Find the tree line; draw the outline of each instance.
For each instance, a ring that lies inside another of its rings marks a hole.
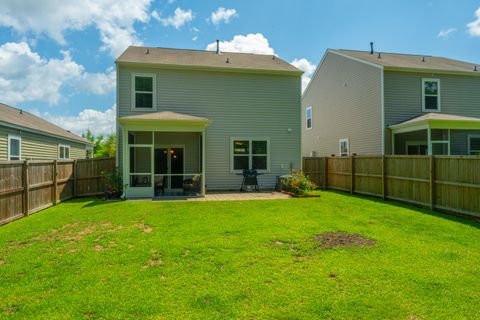
[[[92,133],[90,129],[88,129],[87,132],[82,134],[83,138],[94,144],[93,148],[92,157],[96,158],[109,157],[115,157],[116,149],[116,135],[117,134],[113,133],[107,136],[100,135],[96,136]]]

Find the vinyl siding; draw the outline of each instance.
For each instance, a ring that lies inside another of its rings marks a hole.
[[[441,113],[456,115],[476,117],[480,117],[480,77],[474,76],[463,76],[425,73],[413,73],[385,71],[384,76],[385,121],[386,126],[396,124],[418,116],[424,114],[422,111],[422,78],[431,78],[440,79],[440,91]],[[385,149],[387,154],[391,154],[391,133],[389,129],[386,129],[385,144]]]
[[[328,53],[316,73],[302,99],[302,156],[310,156],[313,150],[317,156],[339,155],[339,139],[349,138],[350,153],[363,154],[382,154],[382,142],[381,77],[382,69],[346,58],[333,53]],[[312,106],[313,114],[313,120],[312,129],[306,130],[305,110],[308,106]]]
[[[450,135],[451,149],[450,151],[452,155],[467,155],[468,153],[468,136],[471,135],[480,135],[480,130],[451,130]]]
[[[143,69],[119,66],[118,106],[119,116],[143,113],[131,110],[131,93],[132,73],[156,73],[156,111],[170,111],[208,118],[213,121],[207,129],[205,140],[206,176],[206,183],[209,190],[222,189],[239,189],[242,178],[231,172],[230,163],[230,137],[270,138],[270,173],[259,177],[260,186],[264,188],[273,188],[278,175],[288,173],[291,162],[296,169],[300,167],[300,103],[301,81],[300,76],[280,75],[271,75],[244,73],[171,70],[156,68]]]
[[[86,146],[80,143],[55,138],[25,131],[3,127],[0,126],[0,160],[8,160],[7,149],[8,151],[8,133],[22,137],[21,148],[21,155],[22,159],[30,160],[53,159],[58,159],[58,144],[70,145],[70,159],[84,159],[86,156]]]

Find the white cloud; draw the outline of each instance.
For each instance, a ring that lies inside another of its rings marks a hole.
[[[61,98],[61,90],[64,86],[69,84],[95,94],[106,94],[114,91],[115,85],[115,73],[113,69],[108,69],[106,74],[102,73],[89,73],[85,71],[83,66],[73,61],[68,51],[62,51],[62,59],[49,59],[43,58],[37,53],[32,51],[27,43],[23,42],[18,43],[6,43],[0,46],[0,95],[2,102],[14,105],[26,101],[45,101],[51,104],[57,104]]]
[[[41,1],[35,0],[1,0],[0,5],[0,25],[12,28],[21,33],[46,34],[62,45],[66,45],[65,32],[72,30],[83,30],[89,26],[94,26],[99,32],[103,45],[101,49],[110,53],[114,57],[118,56],[128,45],[142,43],[135,34],[134,23],[139,22],[146,23],[149,19],[148,10],[151,0],[109,0],[99,1],[93,0],[69,1],[45,0]]]
[[[32,112],[40,116],[46,120],[58,125],[65,129],[80,135],[90,129],[95,136],[100,134],[105,135],[112,134],[115,130],[116,108],[115,105],[105,111],[101,111],[90,108],[86,108],[74,116],[53,115],[47,112],[44,113]]]
[[[183,26],[194,19],[194,15],[191,9],[185,11],[178,7],[177,7],[173,15],[166,18],[161,18],[158,14],[157,12],[156,16],[158,17],[152,16],[159,21],[165,26],[173,26],[174,28],[179,29]]]
[[[238,17],[238,15],[235,9],[226,9],[222,7],[220,7],[214,12],[212,12],[211,17],[210,19],[213,24],[218,26],[221,22],[228,24],[232,18],[237,17]]]
[[[255,34],[241,35],[235,35],[231,41],[220,41],[220,50],[226,52],[241,52],[245,53],[266,54],[274,54],[274,50],[270,46],[268,40],[260,33]],[[216,41],[207,45],[206,50],[215,51],[216,49]]]
[[[450,29],[442,30],[438,33],[437,37],[442,38],[447,38],[451,35],[457,31],[457,29],[455,28],[448,28]]]
[[[480,36],[480,8],[478,8],[475,13],[476,19],[468,24],[467,25],[468,31],[470,35],[475,36]]]
[[[302,92],[305,90],[309,83],[313,74],[314,74],[316,67],[316,65],[315,65],[303,57],[302,59],[295,59],[290,63],[294,66],[303,71],[305,72],[302,76]]]

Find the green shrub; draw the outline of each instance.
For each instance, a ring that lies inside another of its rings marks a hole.
[[[309,191],[315,190],[317,186],[311,181],[309,179],[302,171],[298,170],[293,170],[290,174],[286,180],[285,178],[284,185],[287,190],[293,193],[298,195],[302,195]]]

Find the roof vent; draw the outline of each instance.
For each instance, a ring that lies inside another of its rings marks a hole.
[[[381,59],[381,54],[382,53],[378,52],[378,59]]]
[[[229,58],[227,56],[226,63],[230,63]]]
[[[275,55],[273,55],[272,58],[272,60],[275,60]]]
[[[149,49],[148,48],[145,50],[145,54],[149,54]]]
[[[370,42],[370,48],[371,46],[370,53],[371,54],[373,55],[374,53],[374,42]]]
[[[21,108],[19,112],[21,114],[23,114],[23,110]]]
[[[477,66],[475,64],[474,69],[474,71],[477,72],[478,70],[477,71]]]
[[[422,62],[425,62],[425,57],[423,55],[422,60]]]
[[[216,54],[220,54],[220,50],[219,43],[220,42],[217,38],[216,43]]]

